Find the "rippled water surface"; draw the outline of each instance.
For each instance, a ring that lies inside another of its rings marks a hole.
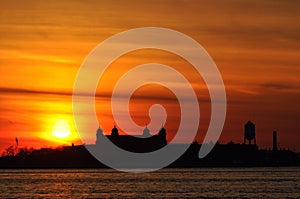
[[[151,173],[138,174],[117,172],[118,171],[107,169],[92,169],[40,170],[0,170],[0,198],[108,198],[112,197],[121,198],[135,198],[139,197],[154,198],[166,197],[189,198],[202,198],[217,197],[240,198],[300,198],[300,167],[292,168],[210,168],[176,169],[165,169]]]

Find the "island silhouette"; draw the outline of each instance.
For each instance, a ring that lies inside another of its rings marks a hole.
[[[277,132],[273,131],[273,145],[272,149],[259,149],[256,143],[255,123],[248,121],[244,126],[244,140],[243,144],[231,142],[224,144],[217,142],[212,150],[206,157],[199,159],[198,154],[202,145],[214,143],[208,143],[200,144],[196,141],[190,145],[185,153],[168,167],[252,167],[275,166],[300,166],[300,155],[289,149],[278,149],[277,138]],[[86,145],[78,145],[64,146],[56,149],[48,148],[34,149],[22,148],[18,148],[19,141],[16,137],[16,145],[8,147],[5,152],[0,158],[0,169],[47,168],[108,168],[92,156],[86,148]],[[105,135],[100,127],[96,130],[96,141],[94,145],[87,145],[90,147],[96,147],[101,144],[100,140],[105,136],[112,142],[119,147],[128,151],[139,153],[151,152],[159,149],[163,147],[167,144],[166,136],[168,131],[162,126],[158,133],[151,136],[149,130],[146,126],[142,134],[137,136],[125,135],[120,135],[116,126],[114,126],[110,135]],[[183,144],[171,144],[174,149]]]

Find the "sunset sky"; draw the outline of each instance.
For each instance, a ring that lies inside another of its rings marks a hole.
[[[72,110],[72,91],[77,72],[84,59],[94,47],[112,35],[134,28],[153,26],[173,29],[189,36],[198,42],[205,48],[217,65],[224,81],[227,97],[227,115],[224,128],[220,138],[221,143],[232,141],[239,143],[243,141],[243,126],[249,119],[256,124],[257,144],[262,148],[271,148],[273,129],[278,131],[279,148],[288,148],[300,151],[300,104],[300,12],[300,2],[295,0],[280,1],[274,0],[259,1],[257,0],[245,1],[230,0],[204,1],[166,0],[144,1],[145,0],[119,1],[67,1],[55,0],[49,1],[31,0],[25,1],[5,0],[0,2],[0,112],[0,154],[9,146],[15,144],[15,138],[18,136],[20,147],[55,147],[72,143],[81,144],[73,121]],[[116,82],[123,72],[137,65],[153,62],[169,65],[183,73],[193,86],[199,100],[201,111],[201,120],[197,140],[201,142],[208,126],[210,115],[210,105],[208,91],[200,75],[195,75],[190,64],[178,56],[168,52],[150,49],[128,53],[112,63],[103,79],[99,83],[96,103],[97,115],[105,122],[102,126],[105,133],[109,133],[115,122],[111,116],[109,97]],[[151,104],[160,103],[165,105],[168,116],[166,124],[169,141],[174,136],[180,119],[178,104],[174,96],[168,89],[155,85],[138,88],[132,98],[130,108],[134,121],[142,126],[149,122],[148,109]],[[54,131],[69,131],[70,135],[65,138],[56,137]],[[97,127],[91,126],[89,133],[94,136]],[[156,129],[150,129],[155,134]],[[154,71],[159,75],[161,71]]]

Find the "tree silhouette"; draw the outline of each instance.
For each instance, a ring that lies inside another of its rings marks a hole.
[[[5,151],[4,155],[7,156],[15,156],[17,152],[17,147],[16,147],[12,145],[10,146],[9,147],[5,149]]]

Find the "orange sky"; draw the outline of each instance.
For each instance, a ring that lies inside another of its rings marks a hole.
[[[286,1],[220,1],[186,1],[182,0],[150,1],[104,1],[47,1],[11,1],[0,1],[0,102],[1,106],[0,123],[0,152],[14,143],[15,136],[19,138],[20,145],[29,147],[56,146],[73,142],[80,143],[74,126],[72,114],[72,90],[77,71],[85,57],[96,45],[110,36],[128,29],[149,26],[170,28],[182,32],[199,42],[209,53],[217,65],[223,77],[226,89],[228,101],[227,117],[220,141],[225,143],[229,141],[243,142],[243,124],[250,119],[256,124],[258,145],[264,148],[272,146],[272,130],[278,130],[279,146],[300,151],[300,127],[299,123],[300,79],[300,23],[299,2],[290,0]],[[115,81],[113,74],[120,74],[122,69],[155,60],[181,70],[191,81],[198,94],[201,111],[201,121],[197,139],[201,141],[207,127],[210,115],[210,104],[208,100],[207,90],[203,82],[196,82],[186,62],[177,56],[164,52],[152,51],[132,53],[122,57],[111,65],[111,72],[107,74],[105,82]],[[154,87],[140,88],[135,94],[138,97],[132,99],[131,109],[134,120],[140,125],[148,122],[147,109],[151,104],[159,102],[165,105],[168,111],[167,130],[170,139],[177,127],[169,122],[178,120],[178,105],[172,94],[165,90],[166,95],[158,97],[163,88]],[[97,112],[99,117],[107,119],[103,127],[106,133],[110,130],[113,122],[107,100],[113,84],[105,83],[105,94],[97,98]],[[55,138],[52,134],[53,128],[58,120],[64,120],[69,123],[72,133],[65,139]],[[95,131],[93,126],[90,131]]]

